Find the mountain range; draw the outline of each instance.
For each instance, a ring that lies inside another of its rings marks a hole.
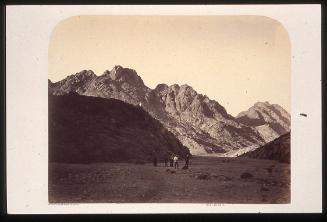
[[[192,154],[197,155],[234,156],[256,149],[290,131],[290,115],[279,105],[266,102],[259,102],[255,104],[246,111],[242,112],[235,117],[227,113],[226,109],[216,101],[209,98],[205,95],[198,93],[189,85],[175,85],[158,84],[153,90],[146,86],[141,78],[135,70],[116,65],[112,70],[106,71],[100,76],[95,75],[93,71],[89,70],[84,70],[78,73],[68,76],[60,81],[54,83],[49,80],[48,82],[50,95],[65,95],[74,92],[80,95],[96,97],[116,99],[131,104],[140,106],[153,117],[161,122],[165,128],[175,135],[184,146],[188,147]]]

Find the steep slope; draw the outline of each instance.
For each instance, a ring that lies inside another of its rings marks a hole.
[[[49,93],[55,95],[62,95],[71,92],[76,92],[82,95],[118,99],[131,104],[141,104],[144,109],[157,119],[182,142],[185,146],[189,147],[192,154],[199,155],[204,155],[235,156],[240,149],[252,150],[262,145],[274,138],[278,133],[274,134],[275,130],[278,130],[278,126],[271,130],[275,122],[265,122],[265,118],[259,125],[249,123],[247,115],[243,114],[236,119],[227,113],[224,107],[220,105],[217,101],[211,100],[205,95],[197,93],[191,86],[185,85],[180,86],[176,84],[169,86],[165,84],[160,84],[153,90],[144,85],[143,81],[137,74],[135,70],[130,69],[119,66],[115,66],[111,71],[105,71],[103,75],[97,76],[91,71],[83,71],[70,76],[56,83],[49,82]],[[269,124],[268,130],[262,127],[263,124]],[[279,111],[279,106],[273,108]]]
[[[276,160],[280,162],[286,163],[290,163],[290,132],[289,132],[272,141],[261,147],[253,151],[245,153],[246,154],[241,155],[241,157],[246,157],[260,159],[265,159]]]
[[[158,158],[162,158],[168,153],[175,153],[182,157],[189,153],[188,149],[179,142],[172,133],[165,129],[163,125],[152,117],[140,107],[131,105],[115,99],[106,99],[93,97],[81,96],[76,93],[72,93],[64,96],[49,96],[49,159],[53,162],[72,162],[76,163],[95,162],[113,162],[136,161],[149,161],[155,153]]]
[[[210,99],[206,96],[198,93],[191,87],[187,85],[180,86],[176,84],[171,86],[160,84],[151,92],[150,97],[153,105],[151,107],[150,112],[156,114],[158,118],[165,122],[166,127],[170,129],[180,140],[185,145],[192,148],[191,153],[199,155],[213,154],[224,155],[231,155],[236,150],[244,147],[255,146],[258,144],[263,144],[263,140],[259,135],[256,130],[243,124],[236,122],[234,118],[226,112],[225,108],[215,101]]]
[[[280,106],[276,104],[271,104],[268,102],[258,102],[247,110],[237,115],[237,121],[246,125],[251,126],[256,128],[262,137],[267,143],[290,131],[290,121],[291,123],[290,115]]]

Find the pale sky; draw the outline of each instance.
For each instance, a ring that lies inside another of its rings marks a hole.
[[[175,84],[187,84],[193,87],[197,92],[217,101],[226,108],[227,112],[234,116],[240,112],[246,110],[258,101],[277,103],[290,113],[291,85],[291,47],[287,32],[281,24],[274,20],[267,17],[257,16],[75,16],[67,19],[59,23],[54,29],[49,42],[49,79],[54,82],[85,69],[94,71],[96,75],[102,75],[105,70],[110,70],[116,65],[122,65],[123,67],[135,69],[146,85],[153,89],[158,83]]]

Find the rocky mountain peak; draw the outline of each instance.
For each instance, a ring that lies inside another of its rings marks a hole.
[[[246,116],[252,119],[261,119],[264,117],[260,114],[265,113],[267,113],[267,111],[270,111],[272,106],[269,102],[265,101],[267,102],[257,102],[251,107],[247,110],[239,113],[237,116],[237,118],[238,118]]]
[[[180,86],[177,84],[174,84],[169,87],[170,90],[175,92],[176,95],[179,91],[180,89]]]
[[[159,92],[162,91],[167,90],[168,89],[168,85],[166,84],[158,84],[154,90],[155,91]]]
[[[124,75],[123,71],[124,69],[123,67],[119,65],[115,65],[111,71],[109,73],[110,77],[114,80],[118,80],[122,75]]]
[[[105,76],[110,78],[111,80],[123,83],[124,82],[126,82],[132,85],[140,86],[144,86],[143,80],[140,77],[135,70],[127,68],[125,68],[119,65],[115,65],[111,71],[106,70],[102,76]]]
[[[264,101],[266,102],[258,102],[253,105],[256,107],[261,107],[265,108],[271,105],[268,101]]]
[[[197,95],[201,95],[199,94],[190,86],[186,84],[182,84],[184,85],[181,85],[179,93],[189,97],[193,97],[192,98],[196,96]]]
[[[238,122],[254,127],[258,130],[262,137],[268,142],[274,139],[278,136],[282,135],[290,131],[290,116],[287,111],[280,106],[276,104],[271,104],[268,102],[257,102],[251,107],[246,111],[244,111],[238,114],[237,117]]]
[[[69,78],[66,79],[73,79],[77,82],[83,81],[94,78],[96,77],[95,73],[91,70],[83,70],[79,72],[71,75],[67,77]]]
[[[193,90],[194,89],[190,86],[186,84],[184,84],[180,86],[180,88],[185,89],[189,89]]]
[[[96,76],[94,72],[91,70],[83,70],[78,73],[75,74],[78,76],[90,76],[95,77]]]

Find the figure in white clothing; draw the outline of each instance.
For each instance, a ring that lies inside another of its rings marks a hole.
[[[174,162],[174,167],[175,169],[179,168],[178,160],[178,156],[174,156],[173,160]]]

